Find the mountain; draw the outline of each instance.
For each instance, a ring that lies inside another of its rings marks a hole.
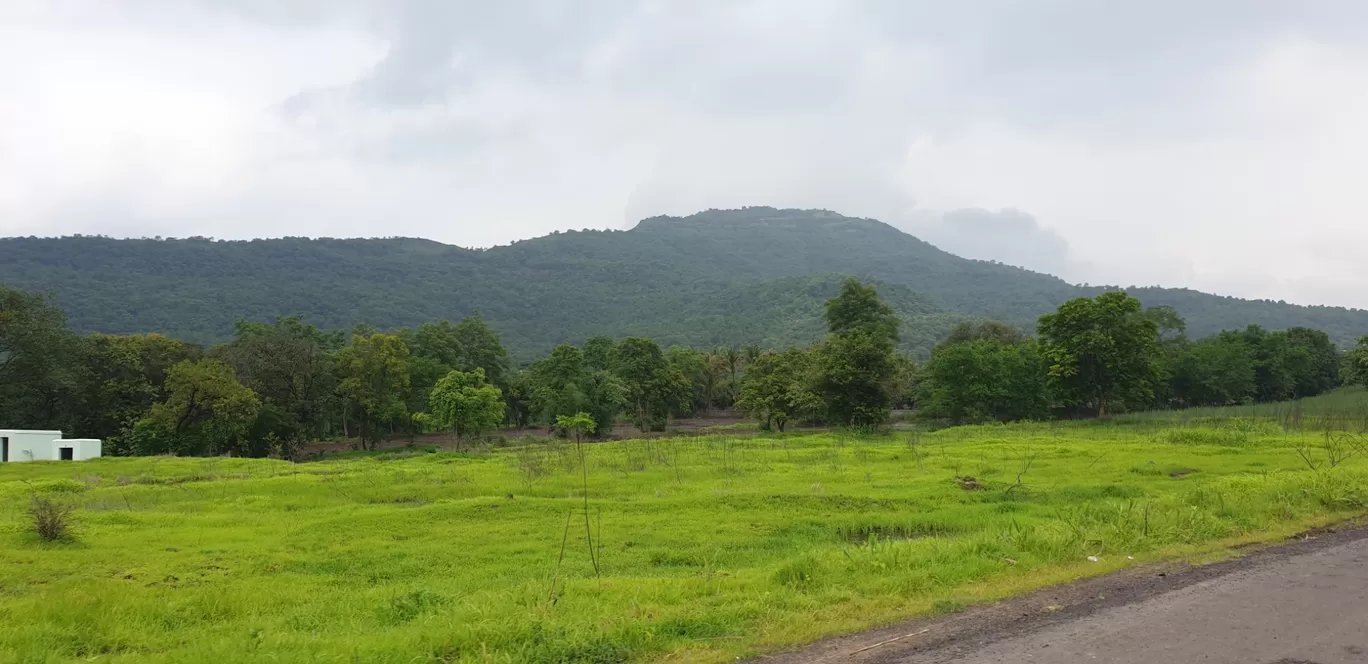
[[[846,275],[872,280],[904,319],[904,347],[923,353],[958,321],[991,318],[1032,329],[1036,318],[1066,300],[1102,290],[1071,285],[1055,277],[996,263],[959,258],[883,223],[825,212],[758,207],[642,220],[633,230],[564,232],[484,250],[471,250],[418,239],[279,239],[246,241],[119,239],[88,237],[0,239],[0,281],[13,287],[53,292],[76,330],[120,333],[156,331],[204,343],[226,339],[236,320],[298,315],[324,328],[348,328],[361,321],[385,329],[481,313],[519,357],[530,357],[564,341],[578,342],[592,335],[650,335],[666,343],[703,345],[757,343],[770,346],[811,341],[821,336],[821,307]],[[1274,329],[1303,325],[1326,330],[1342,347],[1368,331],[1368,311],[1225,298],[1183,289],[1128,289],[1148,305],[1171,304],[1188,320],[1189,335],[1200,336],[1253,323]]]

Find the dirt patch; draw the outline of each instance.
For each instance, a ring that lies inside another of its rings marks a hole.
[[[1237,571],[1368,538],[1368,528],[1359,523],[1311,530],[1281,544],[1240,547],[1249,554],[1235,559],[1200,566],[1178,563],[1151,565],[1053,587],[991,605],[975,607],[954,615],[919,618],[876,630],[822,641],[798,650],[762,657],[757,660],[769,664],[826,664],[839,662],[884,663],[911,661],[913,656],[935,653],[935,661],[950,661],[983,645],[1090,615],[1104,609],[1132,604]]]

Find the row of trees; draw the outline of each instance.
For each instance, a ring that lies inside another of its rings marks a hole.
[[[1042,419],[1055,416],[1105,415],[1113,411],[1229,405],[1283,400],[1317,395],[1343,384],[1342,375],[1360,383],[1368,372],[1349,371],[1359,356],[1368,361],[1368,336],[1359,342],[1359,349],[1342,357],[1325,332],[1304,328],[1273,332],[1254,326],[1194,341],[1186,337],[1183,320],[1169,308],[1142,309],[1137,299],[1115,292],[1070,301],[1038,322],[1039,339],[1030,339],[1002,325],[963,326],[936,348],[925,370],[920,393],[922,414],[955,422],[994,420]]]
[[[662,348],[651,339],[595,337],[580,346],[563,345],[523,370],[513,369],[499,337],[476,315],[456,323],[441,321],[388,333],[360,325],[350,333],[323,331],[296,318],[282,318],[274,323],[238,322],[232,342],[206,349],[159,335],[77,335],[67,328],[63,314],[45,296],[0,287],[0,426],[61,429],[78,436],[108,439],[114,451],[130,453],[289,455],[300,443],[349,437],[370,448],[385,438],[448,430],[459,439],[503,425],[556,427],[557,419],[589,414],[601,436],[623,417],[644,431],[663,429],[670,418],[734,406],[747,365],[762,355],[757,347],[705,350],[681,347]]]
[[[232,342],[206,349],[159,335],[77,335],[68,330],[62,313],[43,296],[0,287],[0,427],[61,429],[78,436],[105,438],[118,453],[289,455],[303,442],[351,437],[368,448],[389,437],[448,430],[460,440],[502,425],[519,427],[593,421],[591,434],[605,435],[622,419],[645,431],[664,429],[671,418],[734,406],[779,431],[796,422],[872,428],[886,421],[892,408],[915,406],[926,417],[953,422],[1081,416],[1149,408],[1219,405],[1312,396],[1348,381],[1368,380],[1368,337],[1342,356],[1323,332],[1302,328],[1271,332],[1255,327],[1194,341],[1185,337],[1183,320],[1167,307],[1146,309],[1122,292],[1072,300],[1039,320],[1037,339],[998,322],[959,326],[938,346],[924,367],[896,351],[900,320],[871,287],[850,279],[826,306],[827,338],[816,345],[778,350],[665,348],[650,339],[594,337],[579,346],[565,344],[523,369],[512,368],[499,337],[476,315],[455,323],[440,321],[390,333],[359,325],[350,333],[323,331],[296,318],[238,323]]]

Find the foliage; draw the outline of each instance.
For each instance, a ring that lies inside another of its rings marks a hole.
[[[686,378],[677,367],[667,361],[660,347],[654,340],[635,337],[628,337],[617,344],[614,350],[613,372],[626,390],[626,400],[633,423],[643,432],[664,430],[671,412],[690,402],[690,386]]]
[[[372,333],[353,334],[350,344],[337,353],[337,363],[340,380],[337,391],[347,412],[344,416],[344,425],[349,415],[357,418],[359,438],[373,449],[385,433],[385,425],[391,425],[407,413],[405,398],[410,387],[409,350],[400,336]]]
[[[1022,332],[1008,324],[995,321],[982,321],[980,322],[966,322],[955,326],[950,333],[939,346],[945,346],[979,340],[989,340],[1004,344],[1016,344],[1022,342],[1027,338]]]
[[[743,412],[760,421],[762,430],[774,428],[783,433],[788,421],[809,419],[814,415],[815,399],[809,389],[811,369],[811,353],[801,348],[790,348],[780,352],[767,352],[760,355],[749,365],[742,380],[736,406]]]
[[[1362,336],[1358,341],[1354,348],[1346,354],[1344,364],[1345,364],[1344,379],[1347,384],[1352,384],[1368,386],[1368,336]]]
[[[239,382],[231,367],[217,360],[203,359],[195,361],[186,360],[172,367],[167,373],[167,399],[152,408],[146,417],[138,422],[132,434],[133,452],[143,455],[171,453],[182,455],[220,454],[229,453],[251,455],[247,433],[258,415],[261,405],[257,395]]]
[[[0,422],[12,422],[16,427],[39,429],[59,428],[63,423],[63,410],[74,388],[75,378],[69,364],[62,360],[75,349],[76,337],[67,330],[64,315],[45,295],[27,293],[8,288],[0,283]]]
[[[839,296],[828,301],[826,316],[830,337],[814,349],[812,390],[822,405],[824,418],[832,424],[865,428],[879,425],[887,420],[893,399],[889,390],[895,376],[894,345],[898,338],[898,326],[890,308],[879,299],[875,290],[855,280],[846,280]]]
[[[239,380],[259,396],[265,407],[261,412],[274,420],[261,428],[282,440],[298,443],[317,439],[327,433],[325,423],[337,407],[335,392],[338,383],[332,356],[342,345],[342,334],[323,332],[297,318],[283,318],[270,325],[243,321],[238,324],[235,339],[212,353],[231,367]]]
[[[872,338],[883,338],[895,342],[899,339],[899,321],[892,309],[880,299],[875,288],[852,278],[843,282],[841,293],[827,303],[825,318],[829,333],[840,336],[849,334],[858,330],[863,331]]]
[[[72,514],[74,509],[71,505],[58,502],[42,496],[34,496],[31,501],[29,512],[32,530],[40,539],[50,542],[62,540],[70,537],[72,528]]]
[[[504,421],[505,406],[501,389],[486,383],[484,369],[476,368],[473,372],[451,371],[436,383],[429,399],[432,411],[439,426],[453,431],[458,440],[493,429]]]
[[[1181,407],[1233,405],[1253,400],[1255,393],[1255,361],[1250,348],[1239,337],[1222,336],[1205,339],[1181,348],[1171,368],[1170,391],[1172,405]]]
[[[581,412],[568,416],[564,415],[556,417],[555,428],[564,434],[573,437],[577,443],[585,436],[591,435],[598,429],[598,425],[588,413]]]
[[[683,218],[661,217],[644,220],[631,231],[567,232],[477,251],[422,240],[398,238],[359,240],[289,238],[247,241],[116,239],[93,237],[0,239],[0,280],[21,289],[53,292],[77,331],[125,334],[156,330],[205,345],[229,340],[237,319],[268,321],[295,314],[325,329],[347,329],[362,319],[389,331],[479,311],[519,360],[533,360],[560,343],[579,343],[595,335],[652,337],[662,344],[704,347],[757,343],[769,348],[809,344],[823,338],[822,302],[837,293],[846,275],[874,283],[903,320],[901,349],[924,359],[955,324],[968,320],[996,319],[1030,332],[1038,317],[1070,299],[1118,288],[1073,286],[1057,278],[1004,265],[955,257],[885,224],[821,211],[759,208],[712,210]],[[1368,311],[1220,297],[1183,289],[1128,288],[1146,307],[1170,306],[1187,320],[1187,334],[1196,339],[1255,323],[1272,330],[1301,326],[1323,329],[1343,348],[1368,330]],[[494,384],[501,384],[501,374],[481,364]]]
[[[922,416],[934,419],[944,419],[956,424],[967,422],[1029,420],[1048,419],[1052,403],[1048,375],[1049,366],[1035,341],[1010,342],[1011,336],[998,336],[944,344],[936,350],[927,366],[927,393],[922,401]]]
[[[1049,373],[1056,394],[1071,406],[1094,410],[1100,417],[1117,405],[1143,407],[1151,403],[1157,376],[1159,326],[1154,320],[1141,314],[1141,303],[1122,292],[1109,292],[1092,299],[1080,298],[1062,304],[1056,313],[1042,316],[1038,328],[1043,341],[1043,353],[1050,365]]]

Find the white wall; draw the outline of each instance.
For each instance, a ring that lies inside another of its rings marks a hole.
[[[101,441],[96,439],[61,439],[61,431],[47,430],[0,430],[0,438],[9,438],[8,462],[21,462],[51,460],[60,460],[60,448],[70,446],[73,450],[73,460],[84,460],[101,456]]]
[[[22,462],[53,459],[55,455],[55,448],[51,442],[56,438],[60,438],[62,432],[47,430],[0,430],[0,438],[9,438],[9,462]]]
[[[73,452],[74,460],[84,460],[101,457],[101,451],[102,441],[98,439],[60,439],[53,441],[54,449],[66,446],[73,447]],[[55,458],[61,458],[55,452]]]

